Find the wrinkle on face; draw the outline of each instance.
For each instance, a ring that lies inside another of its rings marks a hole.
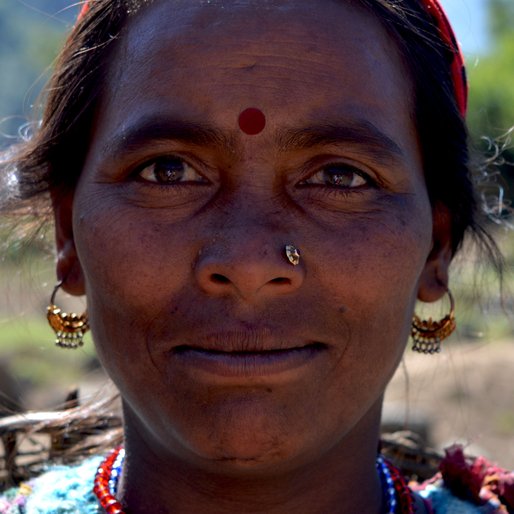
[[[115,53],[116,62],[108,76],[109,89],[98,112],[91,150],[76,192],[75,214],[76,244],[87,275],[95,337],[102,359],[135,413],[140,432],[149,431],[168,451],[191,463],[237,465],[273,466],[307,461],[305,455],[323,455],[327,448],[341,448],[345,436],[357,433],[362,420],[375,415],[385,384],[401,357],[419,279],[431,247],[431,210],[424,182],[417,136],[411,117],[412,92],[395,45],[372,16],[350,4],[326,1],[316,12],[309,1],[230,2],[230,13],[220,13],[224,4],[182,1],[157,2],[131,21]],[[275,327],[288,337],[327,344],[327,362],[289,383],[256,382],[228,388],[193,380],[185,369],[169,371],[172,345],[202,337],[204,327],[222,328],[232,323]],[[243,272],[247,262],[280,267],[287,264],[281,252],[288,242],[300,248],[305,277],[300,288],[288,295],[243,297],[229,292],[217,295],[200,287],[194,273],[210,258]],[[148,159],[163,155],[185,155],[197,165],[208,186],[151,186],[137,179],[137,170]],[[353,192],[305,187],[305,179],[331,159],[351,163],[376,178],[372,186]],[[255,105],[266,114],[267,127],[257,136],[246,136],[236,125],[240,112]]]

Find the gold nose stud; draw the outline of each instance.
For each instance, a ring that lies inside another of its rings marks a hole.
[[[290,263],[294,266],[298,265],[300,261],[300,253],[298,249],[293,245],[289,244],[285,246],[285,251],[286,257]]]

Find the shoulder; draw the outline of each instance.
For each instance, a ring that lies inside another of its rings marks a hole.
[[[69,466],[54,466],[38,477],[33,479],[17,488],[9,490],[0,497],[0,514],[48,514],[52,513],[65,514],[97,514],[99,510],[96,498],[92,492],[94,477],[97,469],[102,460],[101,455],[86,459],[77,465]]]
[[[434,514],[499,514],[507,511],[502,510],[500,503],[491,499],[480,505],[459,498],[452,493],[442,482],[427,485],[422,490],[418,490],[417,493],[428,502]]]

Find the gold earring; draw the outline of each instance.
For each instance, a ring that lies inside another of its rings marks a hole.
[[[288,260],[293,266],[297,266],[299,264],[300,260],[300,253],[298,249],[293,245],[289,244],[285,246],[285,253]]]
[[[66,313],[56,306],[54,301],[57,291],[62,285],[62,281],[55,286],[50,300],[50,304],[47,308],[47,318],[49,323],[56,335],[56,339],[55,344],[61,348],[72,349],[76,349],[83,346],[83,337],[89,328],[87,311],[80,315],[75,313]]]
[[[427,320],[421,320],[415,313],[413,317],[411,329],[411,336],[413,340],[412,350],[421,353],[428,354],[439,353],[441,349],[441,341],[452,334],[456,327],[455,314],[454,310],[455,306],[453,296],[449,289],[447,292],[450,302],[450,310],[449,314],[439,321],[435,321],[430,318]]]

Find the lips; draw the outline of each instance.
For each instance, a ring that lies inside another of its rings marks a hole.
[[[269,329],[237,330],[211,333],[187,343],[174,346],[171,353],[174,360],[184,371],[188,369],[206,372],[210,375],[244,378],[272,375],[303,367],[314,360],[328,348],[324,343],[309,341],[295,341],[290,338],[281,337],[277,332]]]
[[[197,353],[214,358],[219,357],[246,358],[245,357],[258,359],[259,358],[279,359],[283,357],[294,353],[309,352],[313,352],[324,349],[325,345],[318,343],[314,343],[300,347],[276,350],[252,351],[229,351],[209,350],[199,347],[183,346],[179,346],[174,349],[175,354]]]
[[[193,349],[201,351],[223,353],[251,353],[274,352],[302,348],[311,344],[319,344],[315,342],[287,337],[281,331],[268,328],[261,328],[259,329],[249,328],[245,329],[222,331],[218,331],[205,334],[199,334],[196,338],[193,333],[184,344],[177,344],[173,349],[174,352],[182,352],[188,349]]]
[[[229,352],[196,348],[185,346],[177,347],[173,355],[175,361],[182,371],[192,371],[196,381],[200,379],[199,372],[203,372],[203,375],[235,378],[239,381],[255,378],[278,375],[308,367],[325,349],[324,345],[314,343],[303,347],[280,350]]]

